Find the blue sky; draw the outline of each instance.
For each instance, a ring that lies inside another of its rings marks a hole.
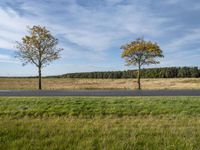
[[[32,65],[22,66],[20,61],[14,59],[15,45],[15,41],[19,41],[27,32],[27,26],[38,25],[46,26],[51,31],[53,35],[59,39],[59,47],[64,48],[61,59],[54,62],[43,70],[43,75],[53,75],[71,72],[121,70],[133,68],[124,66],[124,60],[120,58],[122,50],[119,48],[123,44],[136,39],[138,37],[143,37],[147,40],[150,40],[158,43],[163,51],[165,56],[159,65],[152,65],[147,67],[182,66],[200,66],[200,52],[200,1],[198,0],[135,0],[0,0],[0,76],[22,76],[37,75],[37,69]]]

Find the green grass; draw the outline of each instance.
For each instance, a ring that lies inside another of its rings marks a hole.
[[[153,150],[158,149],[165,150],[177,149],[184,150],[200,149],[200,97],[8,97],[0,97],[0,149],[5,150],[19,150],[46,149],[51,150],[56,149],[60,150],[69,149],[115,149],[151,149]]]
[[[133,97],[135,98],[129,97],[42,97],[30,97],[22,98],[20,97],[16,98],[9,97],[11,98],[0,98],[0,116],[13,117],[22,117],[26,116],[30,117],[61,116],[76,116],[85,117],[108,116],[115,116],[119,117],[126,116],[139,116],[149,115],[153,116],[158,115],[160,116],[165,115],[188,116],[200,116],[200,97]]]

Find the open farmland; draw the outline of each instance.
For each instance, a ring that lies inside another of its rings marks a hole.
[[[0,148],[4,150],[25,150],[44,149],[48,150],[59,149],[124,149],[153,149],[176,149],[185,150],[200,149],[200,97],[113,97],[29,97],[0,97]]]
[[[136,89],[137,87],[137,80],[135,79],[80,79],[60,78],[44,78],[43,81],[43,89],[49,90],[68,89]],[[200,89],[200,78],[173,78],[169,79],[169,78],[165,79],[160,78],[156,79],[152,78],[153,79],[142,79],[142,88],[145,89]],[[0,78],[0,90],[30,90],[37,89],[38,87],[38,80],[35,78]]]

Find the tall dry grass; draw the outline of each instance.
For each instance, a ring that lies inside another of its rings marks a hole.
[[[44,78],[42,84],[43,82],[43,89],[49,90],[68,89],[136,89],[137,87],[137,83],[136,79],[79,79],[57,78]],[[200,89],[200,79],[198,78],[174,78],[172,79],[142,79],[142,88],[145,89]],[[37,79],[29,78],[0,78],[0,89],[3,90],[8,90],[13,89],[17,90],[24,89],[30,90],[31,89],[37,89]]]

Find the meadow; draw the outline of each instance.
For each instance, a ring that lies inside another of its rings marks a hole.
[[[44,90],[75,89],[136,89],[137,87],[137,80],[135,79],[84,79],[62,78],[43,78],[43,88]],[[154,89],[200,89],[200,78],[150,78],[148,79],[143,79],[141,80],[142,84],[142,88],[147,90]],[[0,90],[33,90],[38,88],[38,80],[35,78],[0,78]]]
[[[153,150],[157,149],[164,150],[171,150],[175,149],[186,150],[200,149],[200,97],[0,97],[0,149],[5,150],[27,150],[44,149],[48,150],[81,149],[109,149],[107,150],[138,149]]]

